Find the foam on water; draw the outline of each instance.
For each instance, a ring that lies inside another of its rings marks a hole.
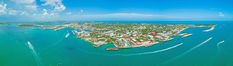
[[[126,56],[139,55],[152,54],[166,51],[177,47],[183,45],[183,43],[181,43],[176,45],[163,49],[150,52],[137,53],[133,54],[119,54],[117,55]]]
[[[34,48],[30,41],[28,41],[27,44],[28,48],[31,50],[34,57],[36,61],[38,66],[41,66],[42,64],[40,58]]]

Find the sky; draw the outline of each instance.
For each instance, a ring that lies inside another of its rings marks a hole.
[[[0,21],[83,21],[81,20],[90,21],[144,21],[157,21],[155,20],[162,21],[216,21],[224,21],[233,20],[233,0],[0,0]]]

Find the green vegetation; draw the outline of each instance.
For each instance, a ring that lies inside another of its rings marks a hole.
[[[182,36],[186,37],[192,34],[189,34],[179,35],[180,32],[188,28],[208,27],[212,27],[214,25],[193,25],[175,24],[131,24],[113,23],[77,23],[73,24],[67,24],[63,25],[47,26],[43,28],[45,28],[54,29],[55,31],[58,30],[65,28],[71,28],[75,29],[73,30],[77,36],[78,37],[83,39],[89,42],[93,43],[93,45],[97,47],[106,44],[113,43],[116,48],[110,48],[107,50],[115,50],[121,48],[128,48],[146,46],[150,46],[158,43],[167,41],[171,40],[173,36]]]
[[[32,27],[36,25],[31,24],[20,24],[17,26],[24,27]]]

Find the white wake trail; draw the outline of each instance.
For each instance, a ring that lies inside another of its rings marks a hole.
[[[222,45],[225,41],[223,39],[221,42],[220,40],[217,44],[217,53],[219,54],[221,50],[220,45]]]
[[[166,51],[177,47],[182,45],[184,43],[179,43],[181,44],[178,44],[174,46],[173,46],[163,49],[150,52],[139,53],[131,54],[120,54],[118,55],[125,56],[130,56],[135,55],[139,55],[152,54]]]
[[[75,34],[79,31],[73,30],[72,30],[73,35],[77,35]]]
[[[212,28],[205,30],[202,31],[204,32],[209,32],[214,30],[215,29],[215,25],[213,26],[210,27]]]
[[[206,43],[210,41],[213,37],[211,37],[201,43],[190,49],[182,54],[183,55],[184,55],[199,47]]]
[[[211,37],[209,38],[197,45],[186,51],[180,55],[175,57],[175,58],[172,59],[166,62],[165,62],[161,64],[167,63],[172,61],[185,55],[190,52],[203,45],[213,39],[213,37]]]
[[[34,57],[36,62],[37,62],[37,66],[41,66],[42,65],[41,60],[34,48],[30,41],[28,41],[27,44],[28,48],[30,49]]]
[[[222,44],[226,41],[223,40],[217,43],[217,47],[220,47],[218,46]]]

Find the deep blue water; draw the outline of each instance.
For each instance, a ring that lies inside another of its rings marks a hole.
[[[148,47],[135,48],[129,49],[125,49],[118,51],[106,51],[105,48],[112,45],[107,45],[97,48],[93,47],[90,43],[76,37],[72,34],[67,38],[65,38],[66,33],[69,32],[71,33],[71,29],[67,28],[59,31],[47,30],[40,29],[36,28],[30,28],[24,27],[26,28],[19,27],[12,25],[9,26],[3,25],[0,26],[0,66],[233,66],[233,22],[229,21],[216,21],[212,22],[208,21],[208,22],[203,21],[199,22],[184,22],[186,21],[176,22],[172,21],[166,22],[160,21],[162,22],[117,22],[120,23],[135,23],[158,24],[216,24],[216,28],[212,31],[208,32],[204,32],[202,31],[210,28],[201,28],[189,29],[182,32],[192,33],[193,35],[189,37],[185,38],[173,37],[176,39],[166,42],[162,43]],[[33,52],[27,45],[27,41],[30,41],[34,48],[35,52]],[[218,45],[218,42],[222,41],[226,41],[223,43]],[[32,53],[37,53],[37,58],[36,56]],[[166,49],[170,47],[172,49]],[[172,48],[174,46],[178,47]]]

